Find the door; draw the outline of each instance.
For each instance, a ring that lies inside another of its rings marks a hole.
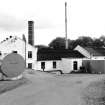
[[[45,66],[45,62],[41,62],[41,70],[42,68],[44,72]]]
[[[77,61],[74,61],[73,64],[73,69],[76,70],[78,69],[78,66]]]
[[[28,69],[32,69],[32,63],[28,63]]]

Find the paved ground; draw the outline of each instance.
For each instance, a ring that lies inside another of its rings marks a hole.
[[[39,72],[35,72],[35,74],[25,74],[25,76],[30,82],[10,91],[4,93],[0,95],[0,105],[104,105],[102,102],[103,102],[102,98],[105,98],[103,89],[105,88],[104,83],[104,81],[105,75],[96,75],[76,74],[72,74],[60,76],[53,75],[45,73]],[[95,103],[95,99],[99,99],[100,104],[97,102],[99,104],[93,104]]]

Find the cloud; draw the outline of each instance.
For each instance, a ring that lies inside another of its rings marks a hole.
[[[41,19],[40,20],[35,22],[35,28],[38,29],[46,29],[55,28],[55,25],[51,22],[45,19],[46,20]]]
[[[4,14],[0,13],[0,29],[4,30],[5,31],[20,31],[24,29],[24,21],[16,18],[17,17],[15,17],[11,15],[11,16],[7,14]]]
[[[46,18],[44,16],[43,18],[38,16],[35,17],[35,15],[32,19],[31,16],[30,17],[30,18],[26,16],[27,18],[28,19],[23,18],[25,19],[21,18],[16,17],[18,16],[13,15],[0,13],[0,29],[5,31],[14,32],[25,31],[23,30],[27,29],[28,25],[28,21],[31,20],[31,18],[35,23],[34,27],[35,25],[35,29],[44,29],[55,28],[55,25]],[[38,17],[40,18],[35,18]]]

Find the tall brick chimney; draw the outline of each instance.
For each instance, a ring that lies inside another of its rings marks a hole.
[[[28,43],[32,45],[33,47],[34,45],[34,21],[28,21]]]

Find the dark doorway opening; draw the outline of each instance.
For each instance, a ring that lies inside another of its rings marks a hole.
[[[41,62],[41,70],[42,68],[44,72],[45,66],[45,62]]]
[[[73,69],[76,70],[78,69],[78,66],[77,61],[74,61],[73,64]]]
[[[28,63],[28,69],[32,69],[32,63]]]

